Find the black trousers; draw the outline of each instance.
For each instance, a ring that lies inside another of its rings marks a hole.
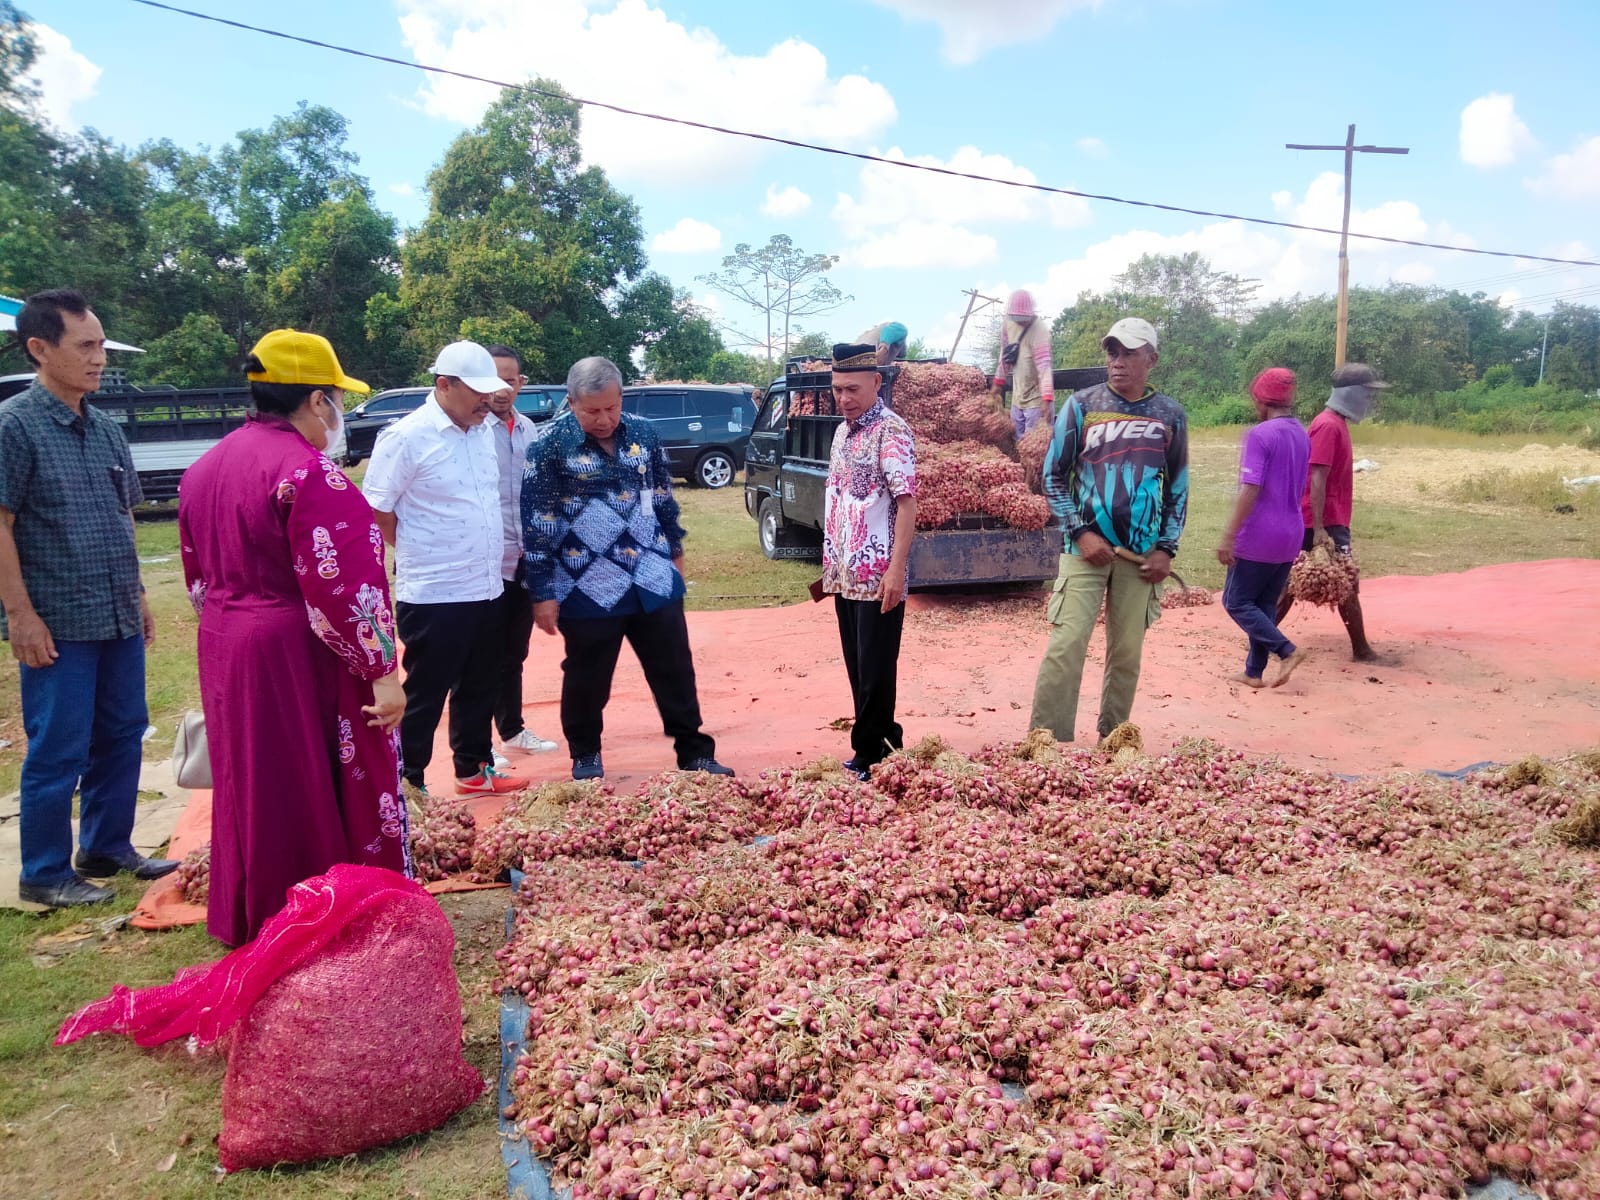
[[[561,706],[563,732],[574,760],[601,751],[604,707],[609,700],[615,667],[625,637],[637,656],[662,720],[664,733],[673,738],[678,766],[686,769],[695,759],[715,757],[715,740],[703,733],[693,664],[682,600],[678,600],[652,613],[635,613],[626,616],[561,620],[557,623],[565,644]]]
[[[863,768],[876,764],[902,745],[903,729],[894,719],[897,691],[897,668],[905,611],[903,602],[888,613],[882,612],[879,601],[854,601],[835,594],[835,604],[843,654],[855,707],[851,739],[856,765]]]
[[[434,738],[447,698],[450,706],[449,735],[456,778],[470,778],[493,759],[491,719],[499,684],[499,659],[504,642],[498,599],[472,602],[433,604],[396,603],[396,630],[402,643],[406,710],[400,725],[402,776],[419,786],[432,756]]]
[[[534,626],[533,606],[530,594],[522,583],[522,568],[519,563],[516,579],[505,582],[502,596],[498,602],[504,638],[500,662],[499,686],[494,709],[494,722],[502,741],[515,737],[525,728],[522,715],[524,667]]]

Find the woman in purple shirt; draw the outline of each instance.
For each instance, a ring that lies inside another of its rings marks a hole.
[[[1283,685],[1308,653],[1285,638],[1275,621],[1276,604],[1283,592],[1292,563],[1301,550],[1304,529],[1300,507],[1310,450],[1308,435],[1293,413],[1296,380],[1292,370],[1268,367],[1249,385],[1259,423],[1245,434],[1241,453],[1239,495],[1216,552],[1219,561],[1228,567],[1222,605],[1246,634],[1250,644],[1244,670],[1232,680],[1260,689],[1269,655],[1279,656],[1282,665],[1271,686]]]

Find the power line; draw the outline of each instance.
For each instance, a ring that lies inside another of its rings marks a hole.
[[[997,177],[882,156],[626,107],[613,103],[548,91],[523,83],[513,83],[367,51],[192,10],[154,0],[130,0],[135,4],[258,34],[399,67],[532,94],[633,117],[876,164],[1049,194],[1299,231],[1339,236],[1342,230],[1088,192]],[[1600,267],[1600,261],[1574,259],[1436,243],[1353,231],[1348,236],[1367,241],[1493,257],[1518,259],[1584,267]]]

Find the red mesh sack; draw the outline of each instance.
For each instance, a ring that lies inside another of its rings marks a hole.
[[[433,898],[413,882],[382,868],[341,865],[290,890],[286,908],[266,923],[257,939],[209,966],[186,969],[170,985],[138,991],[120,988],[66,1020],[56,1040],[61,1045],[102,1030],[124,1033],[145,1046],[187,1035],[200,1047],[228,1034],[220,1161],[229,1170],[342,1156],[437,1127],[480,1095],[485,1081],[461,1058],[461,1006],[452,961],[454,932]]]

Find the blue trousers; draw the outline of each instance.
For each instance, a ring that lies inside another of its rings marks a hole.
[[[21,701],[28,748],[21,772],[21,883],[49,887],[72,879],[72,795],[80,791],[79,846],[89,854],[116,857],[130,852],[142,752],[142,740],[148,721],[145,693],[145,648],[141,635],[102,641],[55,641],[58,659],[46,668],[19,667]]]
[[[1222,602],[1229,615],[1244,631],[1250,640],[1244,673],[1253,678],[1262,678],[1270,655],[1285,657],[1295,652],[1295,646],[1282,633],[1276,623],[1276,608],[1288,579],[1292,563],[1265,563],[1237,558],[1228,569]]]

